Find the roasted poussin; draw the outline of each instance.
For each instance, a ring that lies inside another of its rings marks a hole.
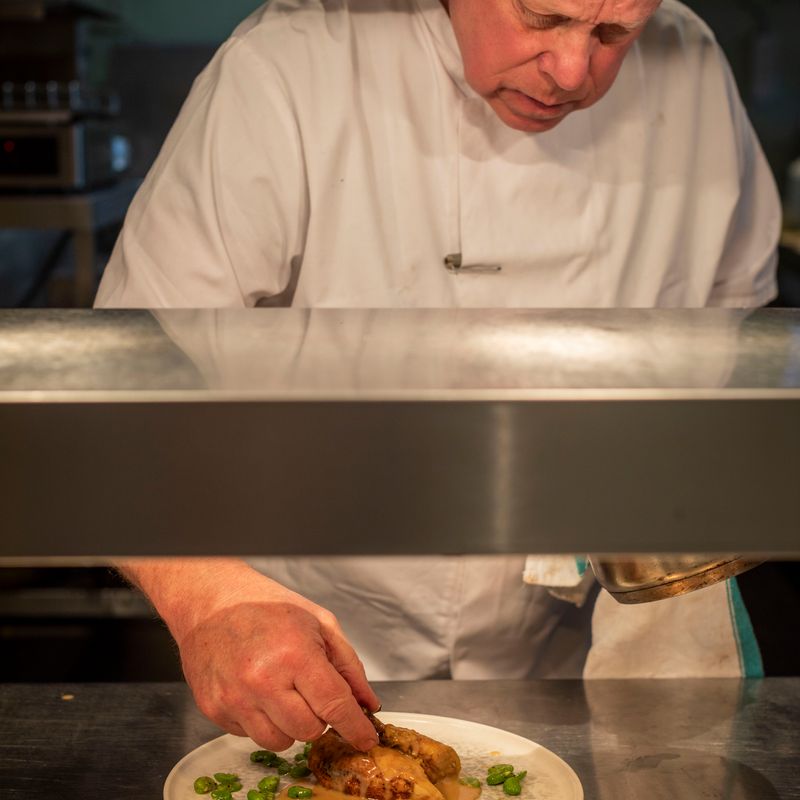
[[[457,776],[460,770],[460,759],[451,747],[411,730],[383,724],[376,718],[369,716],[379,734],[380,744],[366,753],[358,751],[342,739],[335,730],[330,729],[311,746],[307,764],[321,786],[351,795],[365,797],[374,800],[444,800],[434,783],[448,776]]]
[[[410,729],[382,723],[373,716],[369,716],[379,736],[380,744],[384,746],[396,749],[420,762],[426,775],[431,782],[436,783],[446,777],[453,777],[458,776],[461,766],[458,754],[452,747]]]

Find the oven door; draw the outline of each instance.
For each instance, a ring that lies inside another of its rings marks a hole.
[[[127,169],[130,161],[127,142],[109,122],[104,120],[88,120],[58,125],[34,125],[0,124],[0,190],[82,190],[114,181]]]

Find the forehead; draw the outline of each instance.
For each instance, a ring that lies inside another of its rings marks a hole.
[[[662,0],[524,0],[525,5],[540,13],[563,16],[572,19],[595,23],[617,23],[631,25],[644,24],[657,9]]]

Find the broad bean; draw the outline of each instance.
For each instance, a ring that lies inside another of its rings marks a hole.
[[[207,794],[218,787],[215,780],[208,776],[200,776],[194,782],[194,791],[198,794]]]

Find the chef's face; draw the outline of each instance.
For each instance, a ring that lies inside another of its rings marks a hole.
[[[551,129],[572,111],[588,107],[603,97],[613,83],[625,55],[662,0],[442,0],[448,10],[463,60],[466,80],[473,89],[485,99],[505,124],[520,131],[539,132]]]

